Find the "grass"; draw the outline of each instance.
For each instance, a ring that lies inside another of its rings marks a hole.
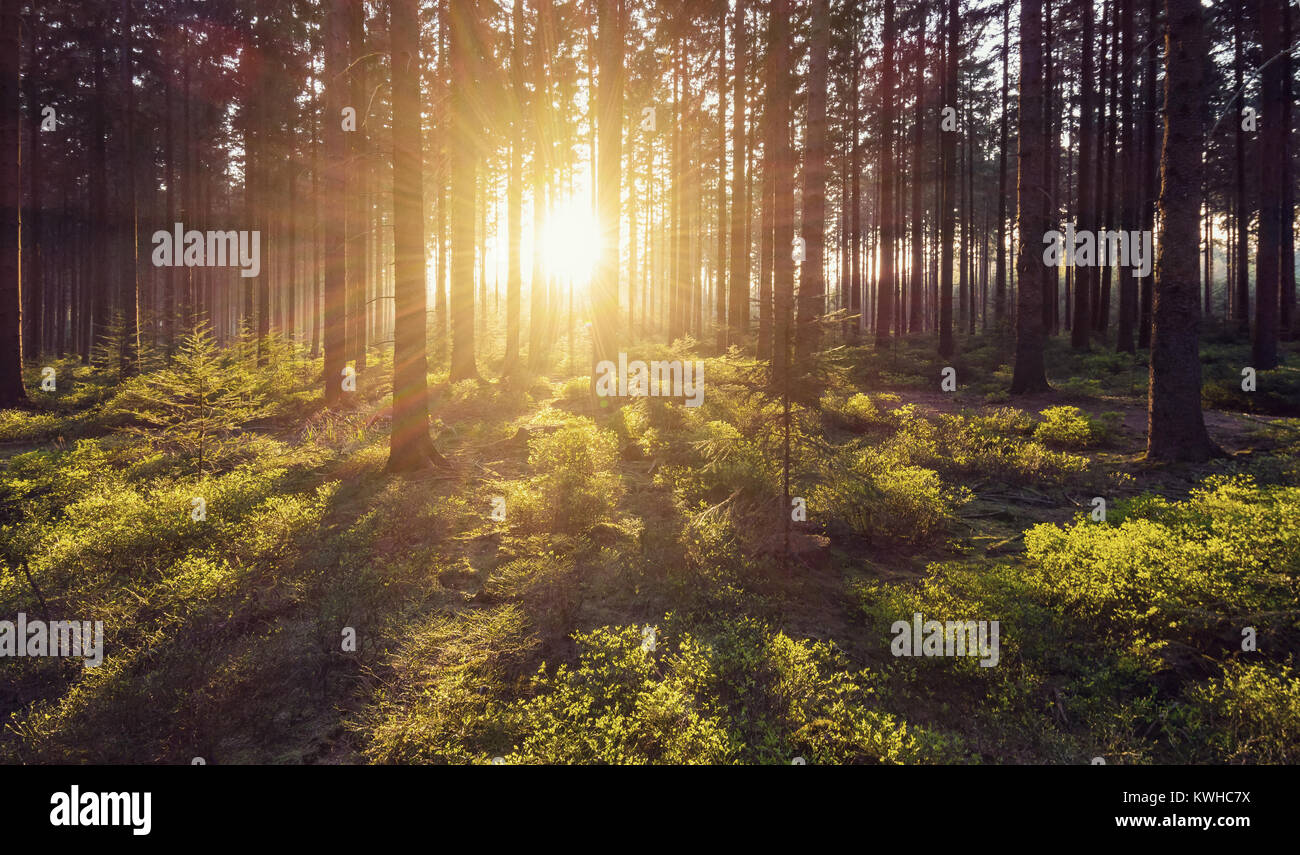
[[[224,355],[223,382],[237,404],[203,418],[220,451],[194,466],[193,419],[141,404],[141,389],[172,389],[188,381],[160,366],[128,383],[88,365],[57,363],[58,391],[29,411],[0,412],[0,618],[22,612],[105,622],[105,664],[93,669],[63,658],[9,658],[0,699],[0,760],[11,762],[407,763],[789,763],[797,756],[816,763],[1167,762],[1297,762],[1297,672],[1300,473],[1296,421],[1270,412],[1269,394],[1292,405],[1291,368],[1260,373],[1256,399],[1226,394],[1241,345],[1208,345],[1206,398],[1233,409],[1206,417],[1236,455],[1201,466],[1151,467],[1141,461],[1145,374],[1132,356],[1048,349],[1055,396],[1023,401],[1005,398],[1005,348],[971,341],[949,362],[922,341],[842,349],[819,360],[816,386],[793,405],[791,494],[804,500],[807,520],[793,523],[793,569],[783,574],[782,421],[761,365],[739,354],[701,356],[690,342],[645,348],[644,359],[703,358],[709,385],[698,409],[650,398],[614,408],[594,406],[584,374],[450,385],[434,370],[434,436],[455,471],[386,476],[388,366],[376,352],[350,406],[326,412],[315,403],[315,364],[292,352],[261,370],[244,352]],[[1002,651],[997,668],[960,658],[894,658],[888,627],[918,611],[936,619],[1000,621]],[[1094,495],[1110,506],[1104,524],[1087,517]],[[945,366],[957,368],[958,392],[939,390]],[[193,497],[205,498],[206,520],[190,517]]]

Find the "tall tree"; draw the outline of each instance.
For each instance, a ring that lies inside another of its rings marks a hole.
[[[791,19],[789,0],[773,0],[770,12],[771,56],[768,81],[768,104],[775,130],[769,136],[776,143],[768,157],[774,180],[773,229],[773,307],[774,311],[772,368],[775,379],[789,381],[792,342],[793,296],[794,180],[791,160],[792,94],[791,70],[789,66]]]
[[[717,180],[716,215],[717,213],[715,276],[715,346],[719,352],[725,349],[727,340],[727,233],[726,117],[727,91],[726,36],[728,3],[723,0],[718,5],[718,42],[717,87],[718,112]]]
[[[953,334],[953,271],[958,170],[956,154],[956,130],[947,130],[940,124],[942,187],[939,287],[939,354],[947,359],[955,353],[955,345]],[[947,42],[944,69],[944,106],[955,109],[958,96],[959,30],[958,0],[947,0],[947,21],[945,27]],[[1041,35],[1041,0],[1037,0],[1038,4],[1038,31]],[[1021,104],[1021,128],[1025,125],[1023,113],[1025,103],[1022,95]],[[1039,101],[1035,102],[1040,114],[1042,109],[1040,81]],[[1041,45],[1039,51],[1039,73],[1041,77]]]
[[[1200,0],[1165,0],[1167,18],[1164,98],[1166,122],[1161,161],[1160,236],[1157,245],[1148,413],[1147,457],[1162,460],[1204,461],[1217,452],[1205,429],[1201,406],[1201,364],[1199,356],[1199,290],[1197,258],[1202,147],[1203,64],[1206,53]]]
[[[909,313],[906,328],[909,333],[921,333],[923,326],[923,308],[924,224],[922,167],[924,147],[925,104],[924,91],[926,44],[926,27],[929,8],[920,4],[919,8],[915,66],[914,98],[915,102],[914,137],[911,176],[911,244]]]
[[[1290,341],[1300,336],[1300,327],[1296,314],[1295,230],[1294,225],[1295,201],[1292,80],[1295,66],[1292,52],[1294,11],[1288,2],[1283,11],[1282,96],[1282,111],[1284,134],[1282,163],[1282,210],[1280,216],[1281,229],[1280,244],[1281,288],[1280,335]]]
[[[350,57],[348,76],[350,105],[356,112],[356,128],[348,133],[347,203],[345,208],[347,244],[345,271],[346,285],[348,353],[358,374],[365,370],[367,351],[367,291],[366,262],[371,243],[370,230],[368,108],[368,93],[366,68],[369,61],[365,28],[365,5],[363,0],[348,0],[348,38]]]
[[[1120,108],[1119,129],[1122,158],[1117,167],[1119,173],[1131,176],[1140,176],[1140,160],[1134,155],[1133,136],[1133,106],[1132,75],[1134,55],[1133,40],[1133,0],[1119,0],[1120,37],[1119,62],[1119,90]],[[1120,298],[1116,350],[1122,352],[1134,353],[1136,347],[1135,336],[1138,319],[1138,302],[1137,283],[1132,271],[1121,269],[1118,273]],[[1135,207],[1136,190],[1140,187],[1140,180],[1123,181],[1119,189],[1121,196],[1120,228],[1128,235],[1136,226]]]
[[[820,343],[819,319],[825,309],[825,287],[824,270],[827,113],[826,109],[829,50],[829,0],[813,0],[809,49],[810,59],[807,98],[807,133],[803,172],[803,181],[801,229],[804,242],[804,257],[800,272],[798,303],[798,331],[796,339],[796,358],[800,364],[817,351]],[[885,0],[891,16],[893,0]]]
[[[1092,0],[1080,0],[1079,9],[1082,18],[1080,88],[1079,160],[1078,165],[1078,223],[1081,230],[1096,231],[1093,191],[1095,187],[1093,180],[1095,93],[1094,67],[1092,46],[1093,42],[1094,12]],[[1091,326],[1091,299],[1094,268],[1084,265],[1074,269],[1074,302],[1070,344],[1077,350],[1089,350]]]
[[[1048,230],[1043,162],[1043,77],[1042,0],[1022,0],[1020,11],[1020,68],[1018,168],[1017,206],[1019,242],[1017,260],[1017,277],[1020,283],[1017,300],[1015,361],[1010,391],[1015,395],[1049,391],[1044,359],[1045,331],[1043,320],[1043,290],[1036,285],[1041,281],[1042,238]]]
[[[394,297],[394,367],[392,421],[388,470],[394,472],[411,471],[432,463],[445,466],[429,435],[426,322],[427,298],[423,201],[423,149],[421,128],[420,67],[418,0],[390,0],[390,63],[392,82]]]
[[[45,297],[42,279],[43,256],[46,250],[43,244],[42,220],[43,216],[42,185],[46,179],[43,171],[40,123],[36,88],[41,64],[41,8],[36,4],[30,4],[25,24],[29,49],[28,71],[22,80],[23,99],[27,104],[28,136],[22,155],[25,176],[28,189],[28,201],[22,224],[23,322],[24,352],[30,357],[42,354],[45,320]]]
[[[1286,88],[1283,78],[1284,65],[1281,61],[1285,7],[1287,0],[1260,0],[1261,64],[1261,104],[1262,124],[1260,139],[1259,227],[1256,266],[1256,308],[1254,334],[1252,345],[1252,365],[1257,370],[1269,370],[1278,366],[1278,327],[1283,200],[1282,182],[1287,132],[1283,102]]]
[[[623,0],[608,0],[597,4],[598,48],[599,62],[596,98],[597,133],[597,219],[600,232],[600,243],[593,289],[593,385],[595,381],[595,364],[602,360],[614,359],[617,348],[618,303],[621,219],[620,214],[622,168],[622,128],[624,83]]]
[[[897,39],[896,32],[895,7],[893,0],[885,0],[883,16],[880,99],[881,115],[878,141],[879,151],[877,163],[880,180],[880,273],[878,280],[875,339],[877,348],[883,346],[889,338],[894,320],[893,313],[895,306],[895,238],[896,211],[894,202],[895,170],[893,166],[893,129],[895,118],[896,65],[894,59]]]
[[[346,346],[345,327],[345,241],[343,216],[344,200],[344,143],[342,127],[342,113],[347,101],[347,81],[344,75],[347,0],[331,0],[325,14],[324,57],[325,109],[323,119],[324,171],[322,183],[324,194],[323,357],[324,400],[328,404],[337,404],[341,399]]]
[[[1235,288],[1234,315],[1240,333],[1246,334],[1250,332],[1248,264],[1249,220],[1246,189],[1245,142],[1246,108],[1244,86],[1245,55],[1243,45],[1244,17],[1246,2],[1234,3],[1233,29],[1234,47],[1233,62],[1237,112],[1234,123],[1235,129],[1235,220],[1237,239],[1233,250],[1235,254],[1233,271],[1236,281],[1230,286]]]
[[[527,100],[524,72],[525,21],[523,0],[514,0],[512,12],[511,54],[510,62],[512,99],[507,208],[508,230],[507,313],[505,353],[503,364],[503,375],[513,374],[519,363],[521,292],[522,275],[521,264],[522,214],[522,162],[524,142],[524,113]]]
[[[746,129],[747,110],[745,101],[747,53],[745,20],[746,0],[736,0],[733,15],[733,50],[734,58],[732,130],[732,194],[729,302],[727,311],[730,327],[730,342],[738,346],[749,332],[749,291],[750,257],[747,228],[750,214],[748,204],[748,178],[746,171],[748,140]]]
[[[467,379],[478,379],[475,354],[474,299],[475,232],[475,186],[479,156],[475,109],[476,88],[474,84],[475,56],[480,48],[474,34],[478,11],[476,0],[449,0],[450,122],[449,138],[451,235],[450,245],[451,273],[450,307],[452,348],[449,380],[454,383]]]
[[[1007,270],[1007,238],[1006,221],[1008,138],[1009,110],[1008,88],[1010,11],[1012,0],[1003,0],[1003,38],[1001,56],[1002,67],[1001,104],[999,127],[999,162],[997,226],[998,230],[995,267],[995,287],[994,314],[998,329],[1002,329],[1006,314]]]
[[[119,251],[119,302],[122,324],[119,358],[120,371],[125,376],[136,372],[140,345],[137,219],[135,144],[135,87],[133,77],[133,42],[134,15],[132,0],[124,0],[121,24],[120,57],[120,82],[125,102],[124,111],[122,194],[118,228],[121,236]]]
[[[24,406],[28,401],[22,374],[23,363],[20,264],[20,218],[21,194],[19,175],[19,97],[20,29],[18,0],[0,0],[0,407]]]
[[[551,96],[546,60],[550,50],[549,10],[551,0],[535,0],[537,11],[532,57],[533,63],[532,131],[534,144],[532,170],[533,248],[542,246],[546,213],[545,196],[550,160],[549,149],[552,137],[551,128]],[[547,283],[542,263],[542,253],[534,251],[532,255],[530,290],[529,367],[536,371],[544,367],[549,350],[548,328],[549,316]]]

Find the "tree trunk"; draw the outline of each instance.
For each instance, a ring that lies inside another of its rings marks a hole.
[[[939,288],[939,354],[946,359],[956,353],[953,332],[953,271],[957,183],[956,132],[940,129],[942,152],[942,186]],[[945,61],[944,106],[955,108],[958,95],[959,29],[958,0],[947,0],[947,23],[945,29],[948,44]],[[1041,0],[1036,0],[1038,27],[1041,34]],[[1041,115],[1041,87],[1037,106]],[[1041,45],[1038,54],[1041,64]]]
[[[1006,315],[1007,289],[1007,222],[1006,200],[1009,103],[1008,95],[1009,81],[1009,16],[1012,0],[1005,0],[1003,7],[1003,26],[1001,108],[999,139],[998,216],[998,229],[995,269],[995,285],[994,316],[999,333],[1003,332]]]
[[[736,0],[733,23],[733,40],[734,62],[732,131],[732,193],[729,304],[730,344],[740,345],[749,333],[749,286],[750,258],[747,227],[749,217],[748,196],[748,177],[745,170],[748,147],[745,94],[747,51],[745,23],[745,0]]]
[[[36,96],[36,84],[42,59],[39,50],[40,10],[33,5],[28,9],[27,22],[28,39],[30,44],[28,70],[21,83],[28,112],[28,143],[22,154],[28,193],[27,213],[22,224],[23,255],[21,261],[22,279],[24,354],[38,359],[43,352],[45,301],[43,277],[43,256],[45,252],[42,233],[43,204],[41,192],[45,177],[42,164],[42,148],[40,140],[40,112]]]
[[[434,448],[428,426],[426,314],[427,304],[424,231],[419,38],[417,0],[390,0],[390,18],[392,93],[394,278],[394,365],[392,423],[388,472],[412,471],[431,463],[442,465],[446,463]]]
[[[515,372],[519,364],[519,350],[522,273],[521,269],[522,209],[522,153],[524,144],[523,123],[527,99],[524,81],[524,0],[514,0],[512,14],[512,35],[510,64],[512,100],[508,187],[508,255],[506,340],[502,374],[508,376]]]
[[[326,105],[323,118],[324,166],[323,181],[324,203],[323,350],[324,401],[331,406],[341,400],[346,343],[345,318],[345,241],[343,216],[344,196],[344,142],[341,124],[343,107],[347,105],[346,80],[344,75],[346,24],[346,0],[331,0],[325,19],[325,67],[324,82]]]
[[[907,326],[907,333],[918,334],[923,331],[923,284],[924,212],[922,198],[922,168],[924,144],[924,74],[926,50],[926,29],[928,10],[922,7],[918,24],[914,94],[915,98],[914,138],[911,183],[911,259],[909,267],[910,289],[910,301]]]
[[[1166,130],[1163,144],[1160,207],[1161,233],[1157,245],[1148,413],[1147,458],[1163,460],[1204,461],[1217,452],[1206,431],[1201,410],[1201,364],[1199,356],[1199,290],[1197,257],[1202,146],[1202,69],[1206,54],[1200,0],[1166,0],[1167,11],[1165,102]]]
[[[773,273],[774,335],[772,364],[773,378],[785,383],[789,378],[792,339],[793,295],[794,180],[791,159],[790,131],[792,124],[790,50],[791,13],[789,0],[774,0],[771,10],[772,54],[769,69],[769,103],[773,112],[775,146],[770,161],[774,174],[773,241],[774,250]]]
[[[453,383],[479,377],[475,360],[474,294],[475,239],[475,192],[478,157],[475,104],[478,93],[474,85],[475,47],[472,29],[477,15],[476,0],[449,0],[449,59],[451,71],[450,96],[450,137],[451,288],[450,297],[451,325],[451,363],[449,379]]]
[[[1096,220],[1094,194],[1095,89],[1093,50],[1093,0],[1082,0],[1079,7],[1082,18],[1080,92],[1079,156],[1078,167],[1078,225],[1081,230],[1096,231]],[[1091,327],[1091,300],[1095,268],[1087,265],[1074,268],[1074,301],[1071,334],[1071,346],[1076,350],[1089,350]]]
[[[715,334],[715,345],[719,353],[726,349],[727,339],[727,231],[726,119],[727,87],[726,41],[727,23],[726,18],[727,4],[723,2],[718,10],[718,62],[717,66],[718,84],[717,92],[718,104],[717,191],[717,252],[715,260],[715,289],[714,294],[716,327]]]
[[[134,19],[131,0],[125,0],[121,25],[120,83],[125,101],[123,146],[122,199],[119,227],[121,237],[119,252],[119,305],[122,321],[122,333],[119,356],[119,368],[122,376],[129,376],[137,372],[140,342],[137,222],[135,175],[135,91],[132,68],[132,34]]]
[[[1234,302],[1235,319],[1240,333],[1244,335],[1250,334],[1248,268],[1249,212],[1247,206],[1245,175],[1245,143],[1244,116],[1246,107],[1243,86],[1244,72],[1243,29],[1244,1],[1235,5],[1234,20],[1234,92],[1237,92],[1237,115],[1235,119],[1235,201],[1237,238],[1234,249],[1236,254],[1234,271],[1236,295]]]
[[[1278,314],[1279,310],[1283,161],[1286,151],[1286,128],[1283,120],[1285,89],[1283,78],[1284,67],[1279,56],[1283,49],[1283,21],[1285,0],[1259,0],[1262,57],[1261,80],[1261,113],[1263,117],[1260,136],[1259,228],[1256,267],[1256,319],[1252,344],[1252,366],[1257,370],[1269,370],[1278,367]]]
[[[1017,296],[1015,363],[1010,391],[1015,395],[1051,391],[1045,374],[1042,277],[1042,237],[1047,230],[1046,197],[1042,124],[1043,102],[1042,0],[1022,0],[1020,12],[1020,66],[1018,178],[1017,196],[1019,244],[1017,262],[1017,277],[1021,284]]]
[[[597,218],[601,232],[599,253],[593,285],[592,383],[594,388],[597,363],[603,360],[616,360],[618,343],[618,297],[620,254],[620,211],[622,168],[623,62],[624,41],[622,0],[608,0],[597,4],[598,38],[598,75],[596,98],[597,134]]]
[[[0,0],[0,407],[26,406],[28,400],[23,381],[23,366],[20,264],[20,223],[21,187],[19,177],[19,97],[20,29],[18,0]]]
[[[820,318],[825,310],[825,285],[824,272],[825,226],[826,146],[827,122],[826,112],[829,47],[829,0],[814,0],[810,38],[806,150],[804,157],[801,229],[804,242],[804,256],[800,271],[798,303],[798,330],[796,338],[796,358],[801,366],[818,351],[820,344]],[[893,0],[886,0],[887,20],[892,20]]]

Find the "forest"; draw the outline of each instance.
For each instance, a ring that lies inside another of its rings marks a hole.
[[[1300,319],[1296,312],[1295,1],[1269,0],[0,0],[0,764],[1299,764],[1300,751]]]

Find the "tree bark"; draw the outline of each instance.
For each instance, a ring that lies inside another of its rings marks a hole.
[[[804,242],[804,257],[800,270],[798,302],[798,330],[796,338],[796,359],[802,366],[820,348],[820,318],[826,309],[824,276],[826,155],[827,115],[826,111],[829,46],[829,0],[814,0],[810,38],[810,63],[808,83],[807,130],[803,175],[801,231]],[[887,20],[892,20],[893,0],[886,0]]]
[[[1046,191],[1044,185],[1043,117],[1042,0],[1022,0],[1020,12],[1020,69],[1018,169],[1018,230],[1020,237],[1017,261],[1017,277],[1021,284],[1017,296],[1015,363],[1010,391],[1014,394],[1028,394],[1051,391],[1045,374],[1042,273],[1042,238],[1047,230]]]
[[[430,464],[447,465],[433,445],[428,426],[426,313],[427,305],[423,200],[423,148],[421,128],[419,27],[416,0],[390,0],[390,20],[392,92],[394,278],[394,367],[392,423],[388,472],[411,471]]]
[[[1199,357],[1199,290],[1197,257],[1202,146],[1202,68],[1206,54],[1200,0],[1167,0],[1165,106],[1166,126],[1163,144],[1160,207],[1161,233],[1157,245],[1148,413],[1147,458],[1159,460],[1204,461],[1217,452],[1206,431],[1201,410],[1201,363]]]
[[[745,20],[745,0],[736,0],[733,21],[733,40],[734,62],[732,132],[732,187],[730,283],[728,297],[728,317],[730,328],[730,344],[740,345],[749,334],[749,288],[750,258],[747,227],[749,217],[748,196],[748,178],[745,167],[748,148],[745,90],[747,55]]]
[[[956,130],[950,131],[940,129],[942,156],[942,186],[939,288],[939,354],[946,359],[956,353],[953,332],[953,274],[956,204],[958,172],[956,153]],[[947,21],[945,29],[948,44],[945,61],[944,106],[955,108],[958,95],[959,28],[958,0],[947,0]],[[1041,35],[1041,0],[1036,0],[1037,30]],[[1038,48],[1039,64],[1038,72],[1041,78],[1041,43]],[[1041,118],[1041,81],[1037,109]],[[1022,97],[1020,109],[1024,110],[1024,101]],[[1022,116],[1021,127],[1026,126]]]
[[[597,217],[600,234],[600,246],[593,291],[593,333],[592,382],[594,390],[596,364],[603,360],[616,360],[618,343],[618,288],[619,282],[621,217],[623,81],[623,0],[607,0],[597,4],[598,38],[598,75],[596,98],[597,138]]]
[[[19,0],[0,0],[0,407],[25,406],[29,401],[23,384],[22,299],[20,252],[20,221],[21,189],[19,171],[19,67],[21,52],[19,10]]]
[[[473,76],[474,57],[478,48],[474,43],[473,29],[478,11],[476,0],[449,0],[449,59],[451,71],[450,96],[450,191],[451,235],[450,248],[451,270],[450,310],[451,314],[451,352],[450,383],[479,378],[475,358],[474,295],[475,237],[475,185],[479,155],[477,133],[475,129],[474,100],[478,95]]]
[[[324,197],[323,356],[324,399],[329,406],[340,402],[342,394],[342,376],[346,359],[345,240],[343,214],[344,139],[341,125],[343,108],[346,104],[346,80],[343,74],[345,52],[346,0],[331,0],[325,19],[325,65],[324,84],[326,104],[323,119],[324,169],[322,182]]]
[[[1283,102],[1285,89],[1280,55],[1283,49],[1283,20],[1285,0],[1259,0],[1262,57],[1261,80],[1260,186],[1259,226],[1256,267],[1256,319],[1252,344],[1252,366],[1258,371],[1278,367],[1278,322],[1281,269],[1282,205],[1283,159],[1286,153],[1286,131]]]
[[[1096,231],[1096,220],[1094,194],[1095,90],[1093,53],[1093,0],[1080,0],[1080,12],[1082,19],[1080,89],[1079,158],[1078,165],[1078,223],[1081,230]],[[1095,267],[1081,266],[1074,269],[1074,301],[1070,343],[1075,350],[1085,351],[1089,349],[1091,328],[1091,299]]]

